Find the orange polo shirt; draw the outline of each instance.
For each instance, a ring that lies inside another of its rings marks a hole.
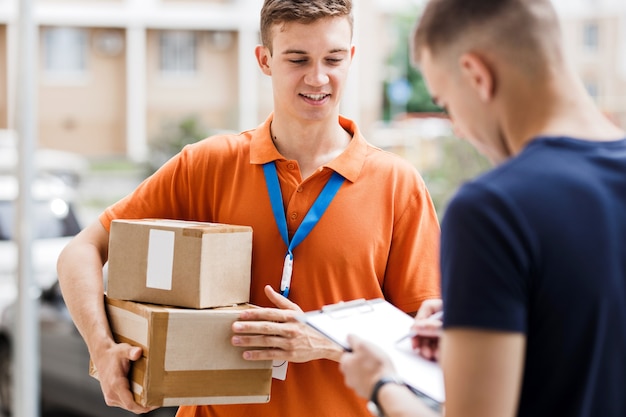
[[[318,223],[302,243],[295,248],[292,279],[289,298],[305,311],[320,309],[323,305],[360,298],[369,299],[383,297],[407,313],[417,311],[423,299],[440,298],[439,281],[439,225],[432,202],[422,179],[414,168],[400,157],[372,146],[366,142],[353,122],[340,116],[339,123],[354,137],[342,154],[306,179],[301,178],[297,161],[285,159],[274,146],[270,136],[271,116],[256,129],[236,134],[214,136],[186,147],[132,193],[109,208],[99,218],[107,231],[115,218],[164,218],[246,225],[253,227],[252,276],[250,302],[260,306],[271,306],[262,291],[266,284],[279,288],[286,248],[273,216],[262,165],[275,160],[281,188],[289,233],[291,238],[334,170],[342,175],[345,181]],[[260,404],[180,407],[177,417],[223,416],[260,417],[297,416],[301,417],[370,416],[363,401],[345,386],[337,364],[327,359],[303,363],[289,363],[286,381],[273,380],[270,403]]]

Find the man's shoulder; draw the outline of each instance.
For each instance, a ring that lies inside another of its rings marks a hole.
[[[500,212],[506,207],[510,206],[510,202],[517,199],[517,195],[533,191],[526,180],[518,181],[520,173],[519,168],[507,163],[493,168],[462,184],[450,200],[446,208],[446,214],[443,220],[456,219],[462,222],[467,220],[480,218],[491,212]]]
[[[489,213],[523,213],[550,211],[552,204],[562,200],[561,193],[564,184],[578,182],[584,174],[578,167],[578,157],[566,157],[567,152],[555,149],[553,144],[545,143],[538,141],[518,155],[464,183],[459,188],[449,203],[446,212],[452,216],[460,218],[476,218]],[[535,201],[542,201],[542,205],[535,205]]]

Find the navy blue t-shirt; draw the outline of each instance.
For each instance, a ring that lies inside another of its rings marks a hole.
[[[534,139],[519,155],[462,187],[447,208],[442,224],[442,287],[446,328],[465,327],[525,333],[527,344],[519,416],[626,417],[626,140],[607,142],[593,142],[560,137]]]

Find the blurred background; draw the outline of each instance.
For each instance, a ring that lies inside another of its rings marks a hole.
[[[37,130],[33,192],[36,207],[33,273],[40,288],[42,405],[44,414],[87,417],[129,415],[103,405],[97,382],[87,376],[87,352],[67,315],[56,283],[55,262],[60,249],[83,226],[96,219],[102,209],[125,195],[183,146],[218,132],[247,130],[260,124],[272,109],[271,81],[258,70],[253,51],[259,41],[258,22],[262,0],[34,0],[34,18],[37,29]],[[355,43],[357,50],[342,105],[342,113],[356,121],[371,143],[407,158],[423,175],[441,219],[448,201],[460,184],[490,167],[488,162],[463,141],[455,137],[449,121],[431,101],[421,76],[409,63],[408,37],[423,2],[416,0],[355,0]],[[16,292],[16,250],[12,235],[18,186],[15,171],[19,138],[15,132],[19,0],[0,0],[0,415],[11,415],[13,360],[16,348],[13,328]],[[626,127],[626,3],[621,0],[553,0],[562,18],[565,43],[573,63],[590,94],[607,116],[622,128]],[[161,410],[161,415],[173,415],[173,409]]]

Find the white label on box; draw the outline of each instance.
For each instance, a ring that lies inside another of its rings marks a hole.
[[[172,286],[172,278],[174,255],[175,232],[155,229],[151,229],[149,236],[146,278],[146,287],[167,290],[171,290]]]
[[[274,379],[285,380],[286,378],[288,363],[287,361],[277,360],[273,360],[272,376]]]

